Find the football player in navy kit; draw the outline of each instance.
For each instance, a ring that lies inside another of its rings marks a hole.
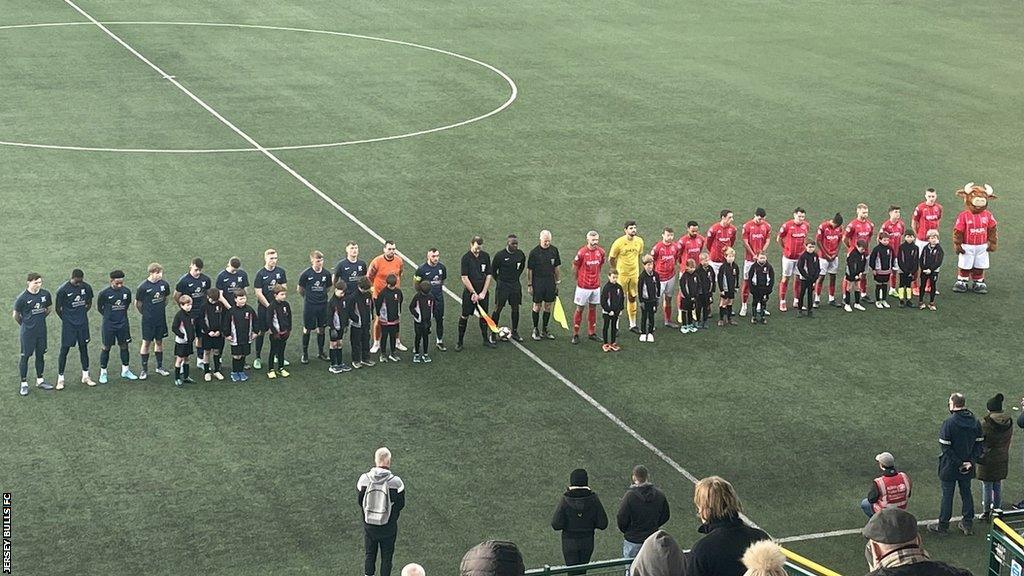
[[[241,263],[239,257],[231,257],[225,269],[220,272],[216,278],[215,283],[215,287],[219,289],[225,306],[229,310],[234,307],[234,301],[235,291],[239,289],[245,290],[249,285],[249,281],[247,273],[241,267]]]
[[[265,335],[269,328],[267,321],[269,307],[274,300],[274,289],[278,284],[287,287],[287,278],[286,271],[278,265],[278,253],[275,249],[271,248],[266,250],[264,255],[265,265],[254,275],[253,286],[258,304],[256,322],[254,326],[256,334],[255,347],[255,356],[252,366],[257,370],[262,368],[261,357],[264,343]]]
[[[12,315],[20,328],[21,353],[19,365],[21,381],[19,395],[26,396],[30,391],[27,383],[28,359],[34,355],[37,375],[37,387],[48,391],[54,387],[43,379],[44,358],[47,348],[46,318],[50,312],[53,299],[49,292],[42,288],[42,278],[40,274],[33,272],[27,275],[27,288],[16,298]]]
[[[155,371],[162,376],[169,376],[170,372],[163,367],[163,340],[168,334],[168,328],[166,316],[166,307],[168,299],[171,295],[170,285],[163,278],[163,267],[157,263],[151,263],[148,268],[148,277],[139,286],[136,292],[135,300],[136,308],[141,314],[142,340],[140,350],[141,370],[138,379],[145,380],[148,376],[148,363],[150,350],[153,350],[157,366]]]
[[[298,292],[303,298],[303,330],[301,363],[308,364],[308,349],[312,331],[317,333],[318,359],[328,361],[329,359],[325,352],[325,329],[328,325],[328,314],[327,303],[328,291],[332,285],[332,274],[323,267],[324,259],[322,252],[315,250],[310,253],[311,266],[302,272],[298,282]]]
[[[92,307],[94,296],[92,287],[84,281],[84,272],[76,268],[71,274],[70,279],[58,288],[55,298],[55,311],[62,323],[62,333],[61,346],[58,364],[58,376],[56,390],[63,390],[65,379],[64,375],[69,352],[72,347],[78,347],[82,373],[81,381],[88,386],[97,385],[90,377],[89,372],[90,362],[88,348],[90,337],[88,318],[88,310]]]
[[[414,285],[418,286],[420,282],[425,281],[430,282],[430,293],[434,298],[433,315],[436,325],[436,347],[441,351],[446,351],[447,349],[443,341],[444,329],[443,323],[444,311],[444,283],[447,278],[447,271],[445,265],[439,261],[439,250],[435,248],[429,248],[426,254],[426,262],[417,269],[414,276]],[[426,320],[429,327],[429,318]]]
[[[99,383],[104,384],[108,383],[107,368],[111,348],[115,342],[120,346],[121,378],[128,380],[137,380],[137,376],[129,369],[129,346],[131,339],[128,311],[132,298],[131,291],[124,286],[124,272],[120,270],[113,270],[109,276],[111,284],[97,295],[97,311],[102,315],[103,319],[101,330],[102,338],[102,345],[100,357],[100,372]]]
[[[353,241],[349,241],[346,246],[346,257],[338,262],[335,268],[333,276],[334,280],[343,280],[346,284],[346,293],[353,296],[358,290],[358,279],[367,274],[368,266],[366,262],[359,259],[359,246]]]
[[[191,260],[188,273],[184,274],[177,283],[173,295],[173,299],[176,303],[182,295],[188,295],[192,300],[192,305],[190,313],[195,326],[200,326],[202,320],[207,291],[212,287],[212,281],[209,276],[203,273],[204,263],[202,259],[197,257]],[[199,369],[204,367],[205,350],[203,350],[201,338],[198,334],[195,342],[196,364]]]

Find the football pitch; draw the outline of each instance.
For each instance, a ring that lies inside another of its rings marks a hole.
[[[378,446],[389,446],[408,489],[394,564],[420,562],[430,574],[452,574],[465,550],[489,537],[516,541],[529,567],[561,563],[559,539],[548,523],[572,468],[583,467],[612,515],[634,464],[645,463],[673,506],[667,530],[685,547],[697,540],[691,478],[717,474],[734,482],[750,519],[794,550],[845,575],[867,572],[860,535],[814,536],[864,526],[858,505],[876,471],[873,455],[888,450],[915,481],[909,510],[923,521],[938,516],[937,436],[949,393],[962,390],[979,418],[988,398],[1003,392],[1008,410],[1020,397],[1021,183],[1024,179],[1024,13],[1019,2],[672,2],[361,2],[266,0],[0,0],[0,285],[10,304],[23,289],[26,272],[39,271],[51,293],[78,267],[98,293],[111,269],[122,268],[134,290],[150,262],[161,262],[172,285],[198,255],[212,277],[235,255],[252,277],[267,247],[276,248],[293,284],[316,248],[334,265],[352,239],[368,262],[386,237],[417,264],[436,246],[457,294],[459,259],[476,233],[492,255],[513,231],[528,252],[541,229],[551,229],[569,278],[571,257],[594,228],[607,249],[630,218],[651,247],[664,226],[711,225],[723,207],[735,211],[738,227],[762,206],[776,229],[800,205],[814,226],[838,211],[851,220],[857,203],[866,202],[877,226],[891,203],[902,206],[906,221],[927,186],[939,190],[945,256],[937,311],[823,309],[811,320],[773,311],[767,326],[740,326],[685,335],[661,329],[651,345],[622,334],[623,352],[607,355],[592,341],[573,346],[559,327],[556,340],[484,349],[472,321],[462,353],[453,351],[459,305],[447,301],[446,338],[451,348],[428,365],[389,364],[332,376],[324,363],[298,364],[299,335],[289,341],[292,377],[270,381],[258,371],[248,383],[202,382],[177,390],[168,378],[112,383],[91,389],[78,384],[78,353],[69,355],[67,390],[18,396],[16,323],[0,322],[0,489],[11,494],[14,574],[359,574],[363,534],[354,485]],[[993,185],[1000,237],[985,295],[951,293],[956,264],[949,234],[962,204],[952,191],[970,180]],[[981,573],[987,564],[984,524],[972,536],[923,537],[931,555]],[[1005,505],[1024,498],[1019,440],[1003,490]],[[620,556],[622,538],[614,526],[598,535],[595,560]],[[55,380],[60,325],[50,317],[46,377]],[[94,379],[99,355],[99,315],[92,313]],[[138,316],[133,314],[132,367],[138,367]],[[412,327],[405,313],[401,334],[411,348]],[[528,333],[531,314],[523,306],[521,332]]]

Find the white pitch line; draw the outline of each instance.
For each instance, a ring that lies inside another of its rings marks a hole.
[[[370,235],[381,243],[385,242],[385,238],[372,229],[270,151],[264,147],[172,77],[79,7],[71,0],[63,0],[70,6],[130,52],[171,83],[260,152]],[[679,464],[615,415],[582,389],[522,345],[515,341],[515,347],[595,408],[675,470],[693,483],[697,482],[698,478]],[[444,291],[461,304],[461,298],[445,286]],[[412,266],[416,263],[402,253],[397,252],[401,258]],[[743,515],[744,520],[757,528],[756,523]]]
[[[815,533],[792,536],[781,538],[776,541],[782,543],[804,541],[857,534],[861,534],[863,529],[863,528],[846,529]],[[918,521],[917,526],[924,526],[937,523],[936,519]],[[950,522],[957,522],[962,520],[962,516],[951,517]]]

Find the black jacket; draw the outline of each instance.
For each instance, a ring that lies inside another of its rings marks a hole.
[[[816,281],[820,273],[820,265],[817,253],[804,251],[800,256],[797,262],[797,269],[801,280],[805,282],[810,281]]]
[[[573,487],[563,494],[554,513],[551,523],[552,528],[557,531],[562,531],[563,538],[592,538],[595,530],[605,530],[608,525],[608,519],[604,508],[596,493],[585,487]]]
[[[858,279],[858,277],[864,273],[867,260],[867,255],[855,249],[848,254],[846,261],[846,276],[848,280]]]
[[[764,265],[754,262],[748,272],[747,279],[751,286],[752,290],[770,292],[773,290],[775,278],[775,272],[771,264],[766,262]]]
[[[350,322],[350,327],[355,328],[369,329],[371,326],[374,305],[371,293],[368,291],[357,290],[351,297],[349,304]]]
[[[869,267],[875,275],[888,275],[892,273],[893,265],[893,252],[888,246],[878,243],[872,251],[869,258]]]
[[[625,296],[621,287],[618,283],[607,282],[602,288],[600,296],[602,310],[605,315],[616,316],[620,314],[624,307]]]
[[[738,289],[740,272],[738,266],[735,262],[731,263],[725,262],[720,266],[717,278],[717,282],[719,291],[725,293],[734,292]]]
[[[698,531],[706,535],[694,544],[687,558],[685,576],[742,576],[746,570],[741,561],[744,552],[754,542],[769,539],[768,534],[759,529],[748,526],[738,515],[724,519],[718,520],[702,525]]]
[[[976,466],[972,466],[966,473],[960,471],[961,464],[968,461],[975,463],[982,454],[984,442],[984,437],[981,425],[970,410],[962,409],[954,412],[943,422],[939,435],[939,441],[941,449],[938,471],[940,481],[955,481],[962,478],[974,478],[976,473]]]
[[[679,282],[679,293],[682,298],[689,301],[695,300],[699,289],[699,282],[696,271],[693,272],[685,271],[680,275]]]
[[[904,242],[900,244],[897,256],[897,265],[901,273],[907,275],[911,275],[916,273],[919,267],[920,259],[920,251],[915,243],[911,243]]]
[[[657,303],[660,297],[661,284],[655,272],[649,273],[643,269],[640,273],[638,283],[638,297],[641,302],[646,303]]]
[[[288,337],[292,329],[292,309],[287,301],[278,301],[275,299],[271,300],[266,314],[267,322],[267,329],[270,333],[272,337],[283,339]]]
[[[933,273],[937,272],[943,263],[944,252],[941,245],[936,244],[933,248],[930,244],[921,249],[920,268],[923,273],[926,269]]]
[[[699,265],[696,269],[697,285],[697,294],[700,296],[708,296],[714,293],[716,286],[716,275],[713,267],[709,266],[705,267]]]
[[[638,544],[642,544],[646,538],[656,531],[669,520],[670,516],[669,506],[665,495],[650,483],[646,483],[630,487],[621,500],[617,514],[617,525],[627,541]]]

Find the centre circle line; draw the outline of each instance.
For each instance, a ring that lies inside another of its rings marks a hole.
[[[351,33],[290,27],[247,24],[199,22],[158,21],[115,21],[101,23],[110,26],[183,26],[273,30],[328,35],[375,41],[414,48],[453,57],[486,68],[501,77],[509,87],[509,96],[500,106],[486,113],[461,121],[440,126],[402,134],[337,142],[278,146],[264,148],[270,151],[280,151],[327,148],[399,140],[453,129],[486,119],[501,112],[510,106],[518,96],[518,86],[507,73],[488,63],[454,52],[421,44],[399,40]],[[179,149],[92,147],[8,141],[0,140],[0,145],[28,148],[58,150],[123,153],[198,154],[220,153],[260,152],[257,148]],[[92,22],[59,22],[0,26],[0,30],[73,26],[91,26]]]

